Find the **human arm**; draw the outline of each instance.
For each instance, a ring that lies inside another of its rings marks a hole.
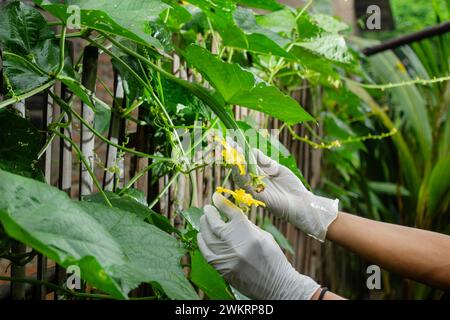
[[[408,278],[446,290],[450,290],[450,237],[439,233],[392,224],[374,221],[346,213],[340,212],[334,222],[330,224],[327,234],[327,238],[387,270],[394,272]]]

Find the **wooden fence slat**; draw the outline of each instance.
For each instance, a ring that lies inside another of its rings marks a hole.
[[[123,85],[122,80],[115,69],[114,72],[114,96],[113,107],[108,137],[109,140],[117,144],[119,142],[121,134],[121,129],[124,129],[122,125],[122,121],[119,114],[119,110],[121,106],[125,103]],[[107,170],[116,164],[118,152],[117,148],[108,144],[106,148],[106,153],[105,168],[106,168],[103,179],[103,188],[106,190],[113,191],[116,187],[116,183],[117,175],[109,170]],[[118,163],[119,168],[124,163]],[[122,175],[124,170],[121,170]],[[120,162],[124,162],[121,159]]]
[[[87,127],[81,124],[80,129],[80,148],[90,167],[91,168],[86,168],[84,164],[80,163],[79,195],[80,200],[84,196],[91,194],[94,190],[94,186],[93,179],[88,170],[90,169],[95,172],[94,164],[95,162],[95,155],[94,151],[95,147],[95,136]],[[83,60],[82,83],[87,89],[95,93],[96,89],[98,59],[99,53],[97,48],[93,46],[86,46],[84,50]],[[94,126],[95,114],[91,107],[82,102],[81,109],[81,114],[83,118],[89,125]]]

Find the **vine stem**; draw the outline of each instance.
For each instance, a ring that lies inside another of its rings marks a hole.
[[[20,101],[28,98],[37,94],[38,93],[47,89],[55,84],[56,80],[52,80],[36,88],[25,93],[0,102],[0,109],[4,108],[12,104],[16,103]]]
[[[145,173],[152,169],[158,162],[153,162],[145,168],[139,172],[131,179],[130,180],[125,187],[121,189],[121,191],[117,194],[120,196],[124,194],[126,190],[127,190],[133,186],[133,184],[143,176],[145,175]]]
[[[293,130],[291,126],[286,126],[289,131],[294,139],[304,142],[316,149],[331,149],[336,147],[340,147],[342,144],[346,144],[355,142],[359,142],[369,140],[380,140],[394,135],[398,132],[396,128],[391,129],[391,131],[387,132],[377,135],[368,134],[367,136],[357,137],[350,137],[346,139],[342,140],[336,140],[329,143],[323,143],[325,142],[317,143],[312,141],[307,137],[301,137]]]
[[[71,109],[69,105],[59,97],[49,92],[50,94],[61,107],[67,110],[72,114],[84,125],[91,131],[101,140],[106,143],[118,149],[128,153],[136,155],[143,158],[148,158],[155,159],[163,161],[168,161],[172,162],[171,158],[155,156],[151,155],[128,148],[115,143],[106,138],[101,134],[97,131],[88,123],[76,112],[72,109]]]
[[[52,289],[56,291],[62,291],[70,295],[77,297],[83,298],[87,298],[106,299],[116,300],[118,299],[110,295],[100,294],[92,294],[77,292],[57,285],[47,281],[25,278],[16,278],[12,277],[0,276],[0,280],[5,281],[13,282],[28,283],[38,286],[44,286]]]
[[[43,155],[44,155],[54,139],[56,135],[53,132],[52,134],[47,140],[45,144],[39,152],[37,156],[37,160],[40,160]],[[62,110],[61,114],[56,122],[52,124],[59,124],[64,118],[67,112],[63,111]]]
[[[56,77],[58,77],[63,70],[64,69],[65,53],[65,49],[66,33],[67,29],[66,25],[63,25],[60,40],[60,55],[59,66],[56,73]]]
[[[149,205],[150,206],[148,206],[151,210],[161,198],[164,194],[176,180],[180,174],[179,170],[178,172],[175,173],[169,181],[164,187],[161,191]]]
[[[56,130],[52,130],[53,134],[54,133],[71,144],[71,145],[75,150],[78,156],[83,163],[87,170],[89,174],[92,178],[94,183],[98,189],[108,206],[112,207],[112,204],[106,194],[101,187],[99,182],[96,177],[95,174],[81,151],[76,143],[75,143],[68,137],[61,133]]]
[[[429,79],[415,79],[413,80],[396,83],[390,83],[385,85],[375,84],[370,84],[360,83],[348,78],[344,78],[346,82],[350,82],[358,86],[368,89],[376,89],[384,91],[386,89],[396,88],[405,86],[416,85],[416,84],[420,85],[424,85],[433,84],[439,82],[449,81],[450,79],[450,75],[445,76],[437,78]]]

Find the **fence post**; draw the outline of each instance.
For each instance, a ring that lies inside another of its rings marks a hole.
[[[120,107],[125,105],[125,99],[122,81],[116,69],[114,69],[114,95],[110,126],[108,134],[108,139],[116,144],[120,143],[122,132],[124,128],[124,122],[120,116]],[[103,188],[106,190],[113,191],[117,187],[116,183],[116,179],[122,177],[117,177],[117,174],[108,170],[113,166],[118,164],[122,171],[123,168],[123,160],[121,160],[122,163],[116,163],[118,159],[117,155],[118,153],[117,148],[107,144],[106,151],[105,171],[103,179]],[[119,174],[124,175],[123,171]]]
[[[84,50],[83,61],[82,84],[89,90],[95,93],[97,77],[98,53],[98,48],[91,46],[87,46]],[[80,148],[82,153],[85,157],[91,169],[95,174],[94,162],[95,158],[94,150],[95,146],[95,135],[85,126],[81,124],[80,131]],[[79,195],[79,199],[92,193],[94,189],[93,183],[93,179],[90,175],[88,170],[82,162],[80,166]],[[81,111],[82,116],[85,121],[92,126],[94,126],[94,122],[95,114],[91,107],[82,102]]]

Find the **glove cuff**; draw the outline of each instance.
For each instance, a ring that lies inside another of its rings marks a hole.
[[[310,300],[314,294],[321,286],[311,278],[307,276],[303,275],[299,273],[293,269],[295,274],[292,276],[291,281],[286,287],[284,291],[284,296],[279,298],[285,300]]]
[[[308,191],[302,198],[303,204],[298,206],[300,208],[295,213],[289,217],[290,222],[292,223],[312,237],[322,242],[325,240],[329,225],[337,218],[339,203],[339,199],[331,199],[315,195]]]

